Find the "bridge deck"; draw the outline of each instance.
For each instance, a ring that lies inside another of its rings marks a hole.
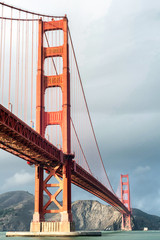
[[[1,148],[21,158],[34,164],[42,164],[47,170],[47,167],[54,167],[58,164],[62,166],[64,159],[66,156],[63,152],[50,143],[44,138],[43,138],[34,130],[1,105],[0,106],[0,148]],[[126,206],[108,189],[100,182],[90,174],[84,169],[72,160],[72,164],[71,177],[72,183],[95,195],[96,196],[105,201],[114,207],[122,213],[128,214],[130,213]],[[62,176],[62,172],[60,167],[59,176]]]

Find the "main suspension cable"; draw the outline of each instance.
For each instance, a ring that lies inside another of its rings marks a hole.
[[[54,18],[62,18],[65,16],[57,16],[42,14],[30,11],[15,7],[16,6],[9,5],[2,2],[0,2],[1,5],[14,9],[20,11],[31,14],[39,16],[47,17]]]

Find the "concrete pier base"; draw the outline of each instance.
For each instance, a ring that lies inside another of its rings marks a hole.
[[[71,232],[75,231],[75,226],[74,222],[31,222],[30,227],[30,232],[46,232],[44,233],[49,232]]]
[[[8,232],[6,233],[6,237],[60,237],[58,236],[65,237],[70,237],[87,236],[101,236],[101,232],[89,231],[91,232],[87,231],[76,231],[72,232]]]

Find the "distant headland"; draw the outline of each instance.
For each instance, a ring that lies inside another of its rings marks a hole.
[[[73,218],[75,222],[76,226],[76,230],[100,230],[104,231],[115,230],[120,230],[121,222],[121,214],[112,207],[107,205],[102,204],[97,201],[91,200],[80,200],[72,203],[72,208]],[[15,191],[11,192],[0,194],[0,231],[29,231],[30,225],[31,220],[33,215],[34,201],[34,196],[28,192],[22,191]],[[151,230],[160,230],[160,217],[148,214],[137,209],[132,209],[132,224],[133,230],[144,230],[144,228]],[[49,215],[46,217],[52,221],[58,221],[60,217],[57,213],[52,220]],[[43,200],[47,201],[47,197],[45,195]]]

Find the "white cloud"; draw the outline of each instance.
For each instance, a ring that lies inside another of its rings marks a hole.
[[[135,169],[134,173],[138,175],[139,174],[143,174],[151,170],[152,169],[148,166],[139,166]]]
[[[12,187],[16,187],[18,188],[19,186],[23,186],[30,183],[30,182],[34,182],[34,174],[29,173],[24,171],[25,170],[20,171],[22,172],[16,173],[11,177],[6,179],[6,180],[2,186],[1,189],[4,190],[4,189],[6,190],[11,188]]]

